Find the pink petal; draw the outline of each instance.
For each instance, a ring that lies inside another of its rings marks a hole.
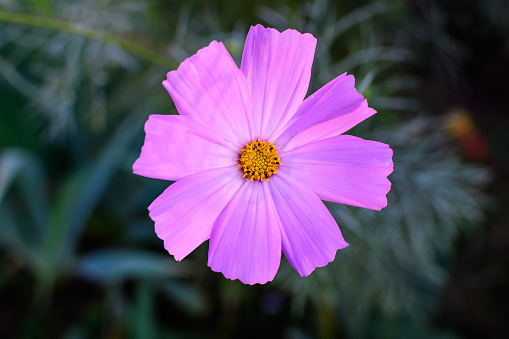
[[[334,259],[337,250],[348,246],[343,237],[334,219],[319,198],[306,186],[278,171],[278,175],[270,179],[270,189],[282,225],[281,234],[283,250],[290,264],[302,276],[307,276],[317,267],[325,266]]]
[[[252,123],[254,128],[254,137],[269,140],[272,132],[277,130],[282,126],[294,115],[305,96],[309,85],[312,63],[317,40],[310,34],[302,34],[294,30],[287,30],[281,33],[274,29],[258,25],[251,28],[246,39],[242,60],[241,69],[247,80],[253,97]]]
[[[213,224],[235,194],[245,181],[241,176],[241,171],[236,167],[206,171],[187,176],[176,182],[164,191],[149,207],[150,216],[155,223],[155,230],[159,238],[164,240],[164,247],[179,261],[185,257],[206,240],[209,239]]]
[[[251,104],[250,94],[246,80],[238,68],[223,44],[213,40],[209,46],[199,50],[196,54],[182,62],[178,69],[167,74],[167,80],[162,83],[172,98],[180,114],[190,117],[199,122],[212,128],[227,138],[238,147],[252,140],[251,134],[248,123],[248,116],[250,116]]]
[[[208,265],[216,272],[222,272],[227,279],[238,279],[246,284],[265,283],[273,279],[279,267],[281,255],[281,245],[280,222],[272,198],[268,189],[268,182],[245,182],[243,186],[236,194],[216,222],[210,238]]]
[[[344,133],[351,128],[377,112],[367,106],[367,102],[362,95],[358,93],[354,86],[355,82],[354,77],[345,73],[330,82],[305,100],[299,108],[297,112],[290,122],[285,127],[285,129],[276,141],[276,145],[283,145],[286,150],[292,149],[308,143]]]
[[[392,151],[388,145],[378,142],[366,140],[346,135],[341,135],[309,144],[281,155],[282,165],[278,173],[282,172],[296,180],[304,183],[323,200],[379,210],[387,205],[386,195],[390,189],[391,184],[387,177],[393,170]]]
[[[146,136],[144,145],[140,156],[133,166],[134,173],[147,177],[168,180],[177,180],[188,175],[217,168],[237,165],[239,155],[235,148],[232,149],[228,141],[215,131],[185,116],[151,115],[145,125]]]

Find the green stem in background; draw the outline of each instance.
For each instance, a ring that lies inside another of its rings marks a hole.
[[[334,307],[327,301],[323,301],[318,303],[316,310],[317,323],[318,329],[319,338],[327,339],[329,338],[333,338],[337,337],[335,333],[336,325],[334,319]]]
[[[15,23],[59,31],[77,35],[104,43],[117,46],[152,63],[171,69],[176,68],[176,62],[169,57],[155,52],[141,45],[125,39],[109,34],[61,21],[48,18],[34,16],[25,14],[6,12],[0,10],[0,21]]]

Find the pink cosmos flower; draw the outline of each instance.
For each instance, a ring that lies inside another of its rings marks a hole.
[[[134,173],[147,177],[175,181],[148,208],[157,234],[170,254],[180,261],[209,238],[208,267],[230,279],[238,279],[246,284],[265,283],[273,279],[279,267],[282,250],[291,265],[302,276],[307,276],[317,267],[325,266],[334,259],[336,251],[347,246],[335,221],[321,200],[379,210],[387,205],[386,195],[392,186],[387,177],[393,171],[392,150],[386,144],[341,134],[376,113],[355,89],[353,75],[341,75],[304,100],[309,84],[316,40],[312,35],[290,30],[282,32],[259,25],[251,28],[246,39],[240,71],[222,43],[214,41],[183,62],[176,71],[169,72],[163,84],[173,100],[180,115],[151,115],[145,126],[146,138],[141,154],[133,166]]]

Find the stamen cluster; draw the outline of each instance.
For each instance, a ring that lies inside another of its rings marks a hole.
[[[243,177],[247,180],[258,180],[262,181],[265,180],[269,181],[269,177],[277,172],[278,167],[281,165],[280,158],[275,146],[270,142],[265,141],[258,139],[254,140],[254,141],[247,143],[245,147],[241,151],[240,158],[238,166],[243,168],[244,173]]]

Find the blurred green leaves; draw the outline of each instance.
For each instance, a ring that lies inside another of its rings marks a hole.
[[[119,47],[137,56],[155,64],[171,69],[176,67],[176,63],[168,57],[155,52],[154,50],[146,47],[142,44],[113,35],[98,31],[91,28],[87,28],[69,23],[64,21],[57,20],[50,18],[3,11],[0,10],[0,21],[20,24],[59,31],[72,34]]]
[[[14,251],[30,266],[34,268],[41,265],[41,259],[37,250],[41,248],[46,226],[45,222],[48,211],[44,189],[40,183],[44,182],[39,163],[28,153],[19,149],[7,149],[0,153],[0,212],[0,242]],[[15,196],[13,201],[7,200],[9,190],[16,180],[19,184],[19,196]],[[17,214],[22,214],[19,218]]]
[[[167,255],[162,255],[144,251],[125,249],[123,250],[105,250],[92,252],[81,257],[76,265],[76,273],[85,279],[105,283],[113,281],[121,282],[128,279],[155,279],[160,280],[169,277],[181,277],[186,264],[178,265],[174,262],[168,261]]]
[[[82,230],[95,207],[109,185],[110,180],[127,154],[127,150],[137,135],[136,131],[143,123],[143,115],[136,114],[127,117],[107,144],[98,160],[90,165],[70,172],[69,177],[62,181],[53,203],[48,205],[48,195],[44,188],[47,180],[37,160],[22,150],[10,149],[0,154],[0,207],[6,210],[2,214],[2,240],[6,246],[17,252],[25,259],[27,264],[36,272],[42,285],[42,293],[52,286],[59,274],[68,271],[72,272],[71,266]],[[7,193],[15,182],[19,183],[19,198],[23,199],[28,208],[24,209],[8,208],[10,201]],[[32,216],[27,221],[26,216]]]

